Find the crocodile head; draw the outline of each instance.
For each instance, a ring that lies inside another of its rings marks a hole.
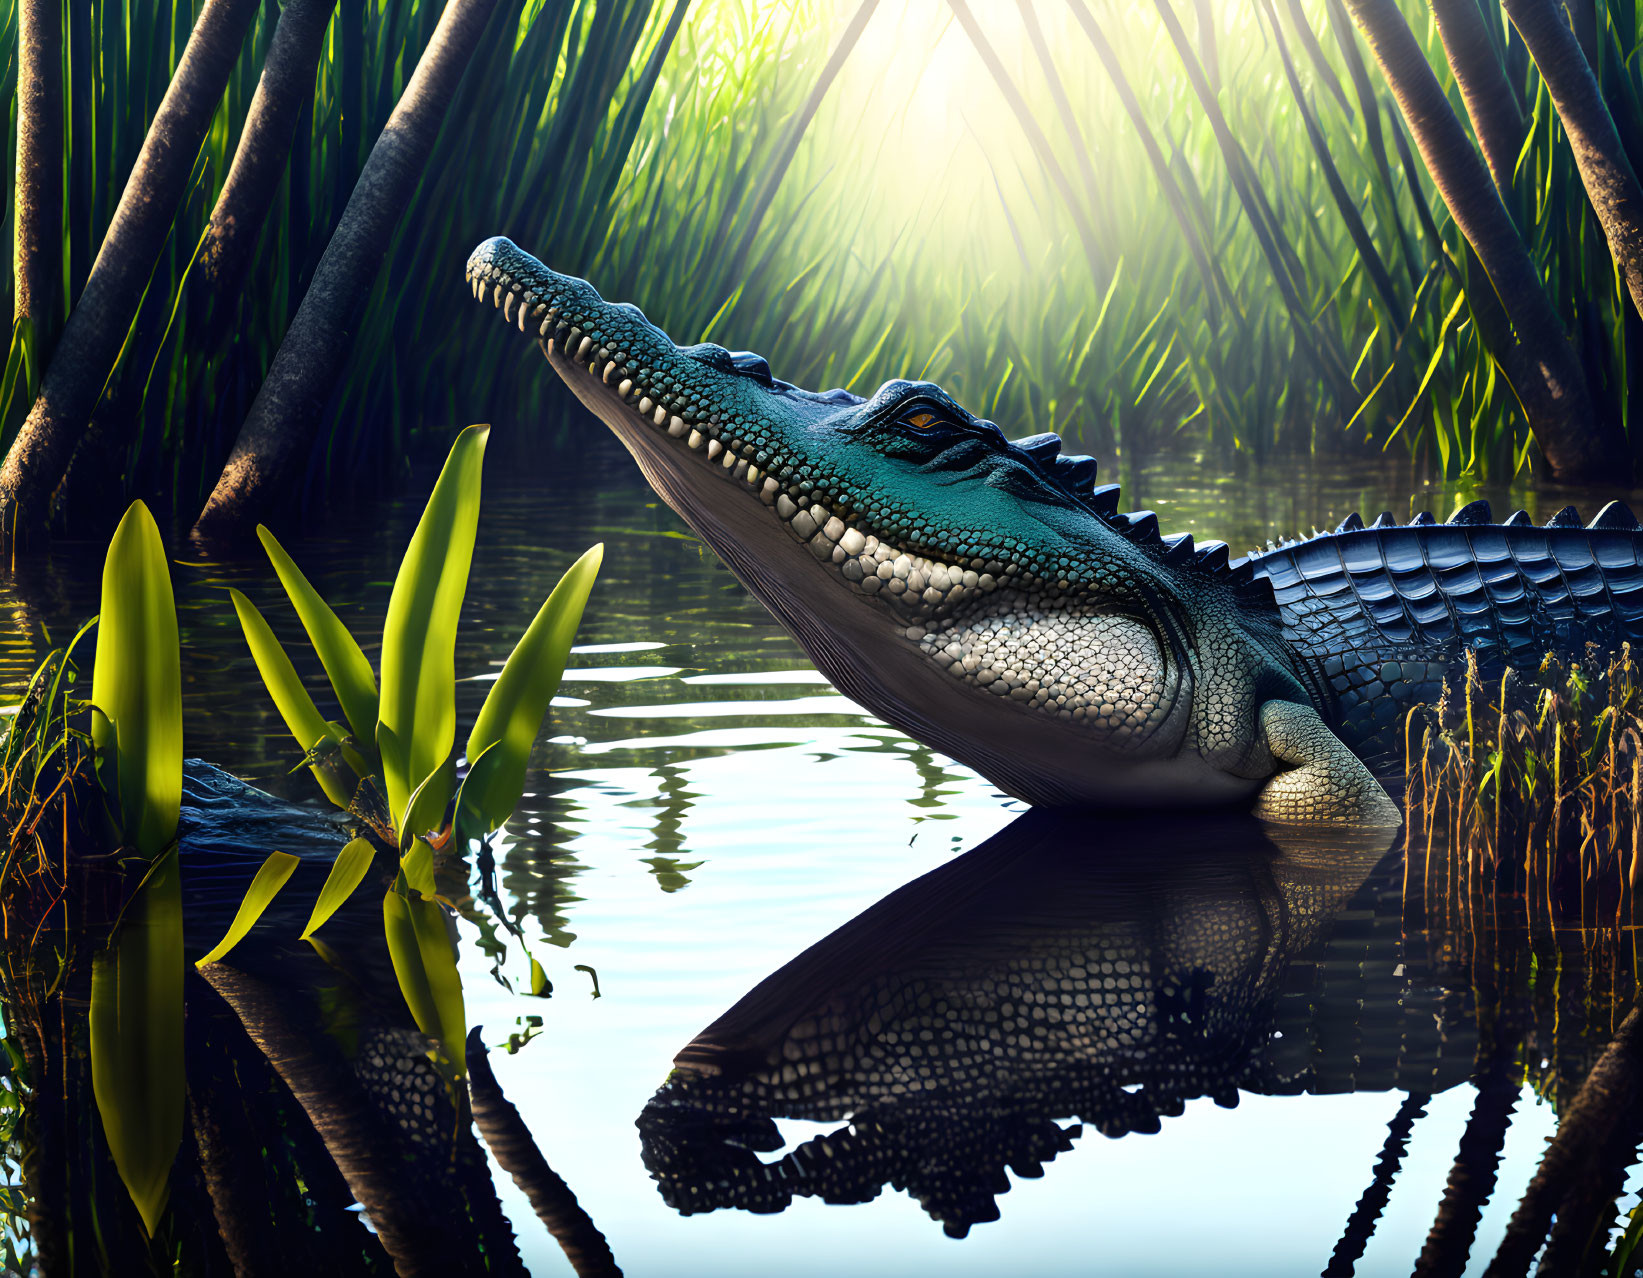
[[[1272,663],[1257,658],[1272,609],[1243,606],[1223,545],[1195,551],[1190,538],[1160,541],[1154,517],[1118,515],[1115,488],[1096,488],[1094,459],[1064,456],[1054,435],[1012,442],[929,381],[891,380],[866,399],[841,391],[813,393],[775,379],[763,358],[710,345],[678,346],[633,305],[608,303],[585,281],[554,272],[500,236],[477,247],[466,266],[472,290],[540,342],[552,367],[631,452],[650,484],[794,636],[838,689],[885,720],[981,772],[1011,795],[1045,806],[1227,801],[1253,792],[1266,771],[1254,728],[1256,688]]]

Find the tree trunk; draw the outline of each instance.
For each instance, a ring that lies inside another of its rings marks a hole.
[[[1528,49],[1546,86],[1574,156],[1591,204],[1607,239],[1610,253],[1641,316],[1643,312],[1643,193],[1586,56],[1566,22],[1562,6],[1550,0],[1503,0],[1503,7]]]
[[[1518,1095],[1517,1084],[1504,1077],[1494,1077],[1482,1083],[1459,1146],[1436,1217],[1416,1262],[1412,1278],[1462,1273],[1472,1247],[1483,1210],[1494,1191],[1499,1165]]]
[[[1389,1202],[1393,1180],[1400,1170],[1414,1124],[1424,1114],[1431,1097],[1418,1093],[1409,1093],[1388,1126],[1388,1134],[1373,1169],[1371,1183],[1360,1197],[1323,1272],[1323,1278],[1350,1278],[1373,1235],[1380,1216]]]
[[[435,31],[369,157],[302,302],[266,376],[215,487],[193,530],[196,537],[223,539],[248,532],[276,498],[287,489],[309,457],[320,423],[321,413],[341,373],[360,306],[370,290],[399,218],[411,201],[448,106],[496,0],[448,0]],[[445,263],[426,263],[425,270],[444,270]]]
[[[1548,1143],[1538,1169],[1507,1226],[1501,1246],[1485,1272],[1485,1278],[1525,1274],[1544,1241],[1555,1214],[1562,1216],[1566,1195],[1577,1189],[1583,1177],[1628,1162],[1636,1141],[1638,1105],[1643,1104],[1643,1013],[1633,1008],[1562,1113],[1556,1133]]]
[[[73,447],[89,418],[108,379],[186,189],[191,171],[248,29],[260,6],[257,0],[207,0],[151,125],[80,299],[68,319],[38,395],[0,470],[0,528],[19,538],[44,529],[53,492],[66,471]]]
[[[515,1107],[508,1101],[490,1067],[481,1029],[475,1026],[467,1038],[469,1085],[474,1121],[496,1161],[526,1195],[535,1213],[560,1245],[577,1278],[620,1278],[621,1273],[606,1239],[570,1189],[545,1160]]]
[[[1517,339],[1507,348],[1491,351],[1517,394],[1532,432],[1554,476],[1562,480],[1613,480],[1630,472],[1622,437],[1614,421],[1598,418],[1586,379],[1536,268],[1492,182],[1394,0],[1345,0],[1385,75],[1435,185],[1460,230],[1473,247],[1511,321]]]
[[[38,362],[49,349],[61,316],[62,180],[63,136],[62,7],[58,0],[22,0],[19,13],[19,57],[17,99],[14,247],[14,322],[29,319],[33,328],[34,357]]]
[[[229,172],[210,218],[199,260],[202,279],[216,297],[232,302],[240,287],[260,230],[276,192],[290,152],[297,118],[312,95],[326,29],[337,0],[287,0],[280,14]]]
[[[1476,0],[1431,0],[1431,7],[1450,66],[1455,75],[1476,136],[1501,199],[1510,200],[1516,161],[1525,136],[1525,126],[1501,63]]]
[[[449,1245],[450,1232],[420,1208],[426,1205],[402,1191],[404,1155],[398,1143],[380,1131],[356,1078],[327,1038],[306,1034],[288,1022],[276,994],[255,978],[221,963],[207,965],[199,972],[239,1019],[247,1034],[303,1109],[356,1200],[364,1206],[375,1232],[401,1278],[450,1274],[457,1259]]]

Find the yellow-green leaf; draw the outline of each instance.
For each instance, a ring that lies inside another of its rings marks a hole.
[[[459,847],[465,847],[469,840],[483,837],[496,827],[489,823],[484,805],[493,774],[499,767],[502,756],[499,742],[492,742],[471,759],[468,771],[457,791],[453,820],[453,831]]]
[[[437,902],[389,890],[384,896],[384,924],[389,952],[401,991],[420,1031],[439,1043],[458,1077],[465,1075],[465,1013],[460,979],[443,912]]]
[[[229,592],[254,661],[276,707],[299,747],[306,752],[332,737],[332,731],[303,685],[288,656],[257,608],[238,590],[230,588]],[[345,811],[351,803],[352,790],[334,768],[315,763],[311,770],[329,800]]]
[[[433,830],[440,825],[452,794],[455,772],[454,758],[449,758],[418,785],[409,800],[399,833],[401,847],[408,847],[412,839]]]
[[[256,532],[310,639],[341,706],[354,738],[370,747],[378,714],[378,693],[374,674],[358,643],[267,528],[259,525]]]
[[[299,862],[297,857],[275,850],[267,858],[254,877],[228,930],[218,945],[196,961],[196,968],[221,960],[244,938],[289,879]]]
[[[592,547],[564,574],[510,655],[479,713],[467,744],[467,756],[476,763],[489,747],[495,746],[483,775],[476,777],[477,768],[465,779],[463,801],[483,821],[482,835],[496,830],[511,816],[523,792],[530,753],[561,680],[570,649],[602,561],[603,544]]]
[[[432,848],[424,839],[415,839],[412,849],[401,859],[401,868],[407,887],[425,899],[432,899],[436,891]]]
[[[479,513],[482,464],[489,426],[468,426],[457,438],[402,561],[390,599],[384,629],[381,674],[380,723],[392,731],[403,752],[403,766],[391,766],[384,756],[384,779],[390,813],[399,829],[405,828],[411,794],[451,757],[455,739],[455,635],[470,567]]]
[[[160,855],[128,906],[109,949],[94,958],[89,1019],[93,1093],[117,1171],[135,1203],[147,1232],[152,1236],[168,1199],[170,1170],[182,1138],[185,1098],[183,1047],[183,940],[181,895],[176,850],[174,846]]]
[[[357,838],[348,843],[339,853],[319,894],[307,924],[299,939],[308,940],[347,901],[369,870],[374,860],[375,850],[372,844],[364,838]]]
[[[183,744],[178,630],[168,563],[158,530],[145,505],[133,501],[111,540],[104,566],[92,699],[103,715],[93,714],[91,729],[98,776],[118,815],[121,841],[150,857],[162,852],[175,837],[181,801]]]

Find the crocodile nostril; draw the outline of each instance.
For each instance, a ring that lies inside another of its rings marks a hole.
[[[740,373],[751,376],[765,385],[770,385],[773,379],[766,359],[756,353],[747,351],[730,352],[731,365]]]

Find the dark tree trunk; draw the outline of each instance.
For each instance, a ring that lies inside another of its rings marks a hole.
[[[84,290],[68,320],[37,397],[0,470],[0,525],[8,535],[26,536],[44,528],[53,494],[110,374],[186,190],[190,173],[247,31],[258,10],[258,0],[207,0],[135,163]]]
[[[239,1019],[249,1037],[302,1108],[357,1201],[363,1205],[384,1248],[401,1278],[451,1273],[458,1262],[448,1245],[449,1232],[438,1219],[416,1209],[422,1205],[401,1191],[404,1157],[399,1145],[380,1131],[357,1081],[330,1042],[290,1025],[277,995],[255,978],[218,962],[199,971]]]
[[[1610,252],[1639,313],[1643,315],[1643,193],[1588,60],[1567,23],[1561,6],[1550,0],[1503,0],[1503,7],[1528,49],[1546,86],[1574,156],[1593,209],[1606,235]]]
[[[1486,163],[1503,200],[1511,200],[1515,164],[1525,136],[1525,125],[1498,54],[1496,42],[1487,30],[1477,0],[1429,0],[1438,30]]]
[[[49,349],[61,317],[62,177],[63,142],[62,7],[58,0],[22,0],[18,16],[19,48],[14,225],[14,321],[28,319],[33,327],[36,359]]]
[[[1639,1107],[1643,1105],[1643,1013],[1633,1008],[1560,1117],[1557,1133],[1548,1144],[1538,1169],[1507,1226],[1505,1237],[1485,1273],[1485,1278],[1524,1274],[1544,1241],[1555,1216],[1568,1216],[1566,1197],[1576,1195],[1583,1178],[1625,1165],[1637,1140]]]
[[[1499,1164],[1518,1095],[1517,1084],[1501,1076],[1483,1082],[1461,1140],[1436,1217],[1414,1268],[1413,1278],[1426,1278],[1463,1272],[1483,1210],[1494,1191]]]
[[[489,1064],[481,1029],[475,1026],[466,1041],[473,1120],[498,1163],[526,1195],[535,1213],[558,1243],[578,1278],[620,1278],[621,1273],[606,1239],[561,1177],[550,1168],[516,1109],[502,1091]]]
[[[1392,1183],[1400,1169],[1414,1123],[1424,1114],[1431,1097],[1412,1092],[1404,1100],[1388,1127],[1388,1134],[1373,1169],[1371,1183],[1360,1197],[1323,1272],[1323,1278],[1350,1278],[1374,1233],[1377,1223],[1390,1198]]]
[[[323,409],[340,376],[362,301],[368,295],[399,219],[411,201],[451,99],[491,13],[496,0],[448,0],[436,30],[369,157],[295,317],[273,361],[215,487],[194,528],[196,537],[221,539],[247,534],[276,498],[286,492],[310,456]],[[442,263],[427,263],[426,270],[446,270]]]
[[[1539,274],[1491,180],[1394,0],[1346,0],[1393,92],[1434,183],[1461,232],[1472,245],[1512,323],[1517,338],[1510,346],[1492,351],[1516,393],[1533,434],[1554,476],[1563,480],[1614,480],[1630,471],[1623,440],[1616,422],[1599,418],[1586,379]]]
[[[218,298],[232,299],[242,284],[261,227],[274,198],[290,152],[296,122],[305,104],[311,100],[326,28],[338,0],[287,0],[280,15],[227,178],[211,215],[199,261],[203,281]]]

